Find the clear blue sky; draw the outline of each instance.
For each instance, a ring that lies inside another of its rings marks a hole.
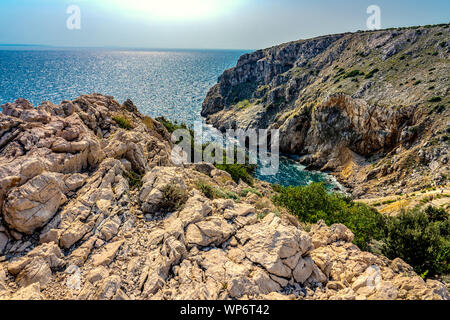
[[[381,8],[381,20],[382,28],[443,23],[450,22],[450,0],[425,1],[411,0],[360,0],[356,1],[340,0],[169,0],[0,0],[0,44],[41,44],[57,46],[111,46],[149,48],[208,48],[253,49],[262,48],[289,41],[327,34],[366,29],[367,7],[374,4]],[[69,5],[78,5],[81,11],[81,30],[68,30],[65,23],[69,16],[66,12]]]

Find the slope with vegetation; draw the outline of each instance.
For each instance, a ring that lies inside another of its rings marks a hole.
[[[300,155],[300,161],[309,168],[332,172],[345,185],[350,188],[355,197],[382,197],[410,193],[448,184],[449,170],[449,73],[450,31],[449,24],[340,34],[292,42],[243,55],[235,67],[224,72],[215,86],[211,88],[203,104],[202,115],[207,117],[207,121],[222,130],[229,128],[271,128],[280,130],[280,147],[282,152]]]
[[[334,299],[449,299],[446,285],[430,277],[435,272],[428,262],[446,259],[436,244],[437,232],[448,230],[441,212],[427,212],[427,217],[419,216],[388,224],[386,241],[382,234],[373,235],[388,246],[391,259],[364,250],[379,219],[375,211],[337,195],[328,195],[319,184],[303,189],[281,189],[252,178],[252,187],[240,179],[250,174],[245,165],[238,168],[247,174],[235,176],[208,163],[177,164],[169,131],[179,125],[143,116],[129,100],[122,104],[107,96],[92,94],[56,105],[46,102],[36,108],[23,98],[2,106],[0,120],[0,299]],[[410,260],[424,270],[423,278],[398,256],[408,256],[409,235],[434,252]],[[420,228],[426,228],[426,237],[415,237]],[[435,251],[443,258],[435,259]],[[350,229],[337,222],[346,222]],[[309,223],[303,226],[298,219]],[[335,212],[342,213],[342,220]]]

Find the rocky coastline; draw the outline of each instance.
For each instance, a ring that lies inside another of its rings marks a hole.
[[[0,120],[0,299],[93,299],[114,300],[139,299],[449,299],[447,286],[436,280],[424,280],[407,264],[399,258],[393,260],[361,250],[353,243],[353,233],[342,224],[328,226],[321,220],[307,231],[296,218],[283,211],[279,212],[270,200],[274,192],[268,183],[255,181],[253,188],[241,181],[235,182],[228,173],[208,164],[174,165],[170,157],[173,146],[168,130],[159,122],[141,114],[129,99],[121,105],[111,97],[92,93],[57,105],[47,102],[35,107],[23,99],[3,105]],[[217,191],[230,196],[206,197],[205,184]]]
[[[280,129],[280,148],[282,152],[299,155],[301,163],[312,169],[330,172],[344,185],[350,189],[355,199],[366,198],[372,199],[412,194],[438,187],[443,193],[449,190],[449,94],[449,45],[450,29],[448,24],[433,26],[415,27],[341,34],[296,41],[243,55],[235,67],[224,72],[217,83],[209,92],[203,104],[202,114],[209,123],[222,130],[241,128]]]

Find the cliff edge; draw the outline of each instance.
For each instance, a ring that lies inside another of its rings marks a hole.
[[[341,224],[326,226],[322,221],[312,226],[309,232],[304,230],[297,219],[283,212],[278,212],[270,200],[274,190],[266,183],[256,181],[252,193],[244,182],[235,183],[228,173],[207,164],[176,166],[171,161],[172,144],[166,128],[157,121],[141,115],[131,101],[120,104],[110,97],[92,93],[57,105],[46,102],[35,108],[23,98],[2,106],[0,120],[0,299],[315,299],[449,299],[446,285],[434,280],[425,281],[400,259],[391,260],[361,250],[352,243],[354,234]],[[212,190],[220,196],[213,197],[203,189]]]
[[[449,120],[449,45],[450,31],[449,24],[441,25],[339,34],[292,42],[243,55],[235,67],[224,72],[215,86],[211,88],[203,104],[202,115],[207,117],[207,121],[223,131],[229,128],[267,128],[280,130],[280,147],[282,152],[301,156],[300,161],[309,168],[331,172],[345,185],[350,188],[355,197],[380,197],[410,193],[438,186],[448,190],[450,125]]]

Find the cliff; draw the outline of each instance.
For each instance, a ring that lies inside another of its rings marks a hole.
[[[223,131],[229,128],[271,128],[280,130],[280,147],[282,152],[300,155],[300,161],[309,168],[332,172],[344,184],[351,189],[355,197],[366,197],[400,195],[448,184],[449,136],[449,46],[450,30],[448,24],[444,25],[339,34],[292,42],[244,55],[239,60],[236,67],[224,72],[215,86],[211,88],[203,104],[202,115],[207,117],[207,121]]]
[[[354,235],[346,226],[338,224],[329,227],[320,221],[307,232],[296,219],[285,212],[278,212],[270,200],[273,191],[269,184],[256,181],[253,192],[244,182],[235,183],[229,174],[207,164],[175,166],[170,157],[172,146],[168,132],[159,122],[140,114],[130,100],[121,105],[111,97],[92,94],[56,105],[46,102],[35,108],[23,98],[2,106],[0,120],[0,299],[315,299],[449,299],[446,285],[434,280],[425,281],[400,259],[391,260],[361,250],[352,243]],[[206,185],[221,196],[207,198]]]

